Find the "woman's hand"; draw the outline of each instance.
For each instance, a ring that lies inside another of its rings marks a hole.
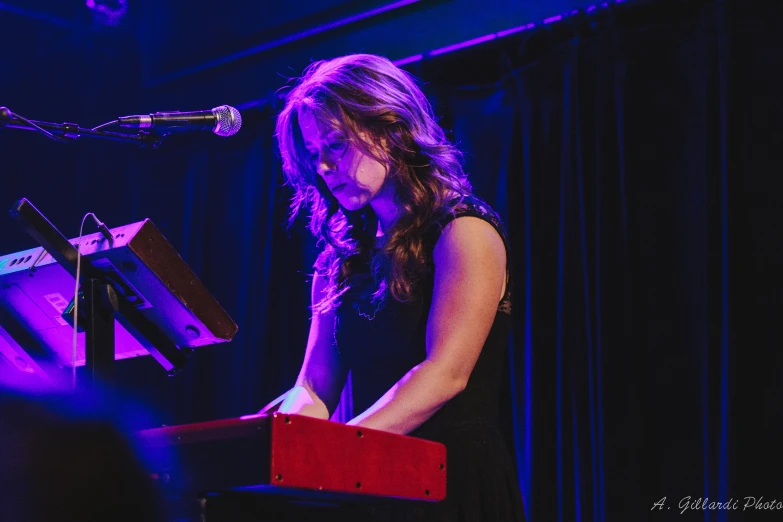
[[[305,386],[296,386],[287,393],[285,398],[277,411],[283,413],[295,414],[327,420],[331,417],[326,406],[315,394],[311,394]]]

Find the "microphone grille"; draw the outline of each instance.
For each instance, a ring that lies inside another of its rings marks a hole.
[[[226,105],[222,105],[211,110],[217,119],[213,132],[219,136],[226,137],[236,134],[241,129],[242,120],[240,112],[233,107]]]

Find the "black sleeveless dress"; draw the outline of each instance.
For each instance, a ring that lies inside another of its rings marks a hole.
[[[443,443],[447,446],[447,499],[439,503],[391,502],[373,507],[365,520],[384,521],[458,522],[523,521],[525,517],[514,462],[509,451],[509,436],[502,428],[512,413],[501,404],[507,403],[507,362],[510,321],[510,289],[501,301],[491,330],[465,389],[410,435]],[[432,294],[432,275],[422,284],[419,299],[403,304],[388,296],[381,301],[372,299],[373,283],[368,271],[353,274],[348,281],[350,290],[342,296],[336,315],[335,338],[342,357],[351,370],[354,414],[358,414],[370,407],[412,368],[424,360],[426,355],[425,334]],[[451,202],[452,212],[443,213],[428,228],[426,242],[430,256],[445,224],[458,217],[475,216],[492,224],[506,243],[506,238],[501,221],[488,205],[473,196]]]

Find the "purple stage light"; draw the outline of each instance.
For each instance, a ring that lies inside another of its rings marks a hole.
[[[531,29],[537,26],[533,23],[528,23],[528,24],[521,26],[509,29],[496,33],[497,37],[500,38],[504,37],[508,35],[520,32]]]
[[[422,60],[423,59],[423,55],[421,54],[417,54],[412,56],[394,61],[394,64],[398,66],[402,66],[406,64],[411,63]]]
[[[401,66],[422,60],[426,56],[434,56],[443,54],[460,49],[527,30],[535,28],[538,25],[532,22],[522,26],[515,27],[462,42],[437,49],[426,53],[414,55],[394,61],[395,65]],[[560,21],[567,17],[579,14],[580,10],[576,9],[565,15],[557,15],[543,19],[542,24],[549,24]],[[599,4],[591,5],[584,9],[586,13],[591,13],[595,11],[599,8],[608,8],[610,4],[607,2]],[[614,0],[614,3],[621,3],[627,0]]]
[[[479,44],[488,41],[492,40],[497,38],[496,34],[490,34],[470,40],[431,51],[429,55],[433,56],[450,52],[459,49]]]
[[[104,25],[111,26],[117,26],[121,21],[127,12],[128,7],[127,0],[86,0],[85,4],[89,9],[93,11],[96,21]]]
[[[147,87],[220,66],[304,39],[386,13],[422,1],[420,0],[400,0],[395,2],[373,9],[289,35],[242,50],[235,53],[202,63],[196,66],[185,69],[157,78],[154,82],[150,81],[145,82]]]

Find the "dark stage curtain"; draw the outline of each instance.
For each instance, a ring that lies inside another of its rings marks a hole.
[[[728,334],[727,133],[727,59],[722,5],[710,4],[683,12],[637,11],[570,34],[533,35],[524,45],[543,49],[536,58],[514,69],[514,61],[525,61],[524,51],[500,49],[513,69],[492,85],[446,86],[437,93],[453,125],[455,140],[463,144],[477,191],[504,213],[512,239],[515,286],[513,373],[517,460],[530,520],[660,520],[679,513],[678,504],[685,497],[727,497]],[[650,510],[662,497],[667,497],[663,513]]]
[[[734,340],[753,330],[753,339],[767,347],[781,296],[773,283],[759,275],[763,267],[780,266],[780,247],[770,218],[781,200],[767,179],[770,159],[781,150],[779,136],[753,130],[770,110],[779,115],[772,87],[761,87],[767,61],[760,58],[737,65],[738,42],[729,38],[740,23],[728,16],[724,2],[659,2],[652,6],[629,3],[593,17],[565,22],[410,66],[424,81],[442,121],[466,155],[466,166],[478,195],[500,211],[510,233],[514,280],[514,330],[510,369],[516,458],[530,521],[724,520],[734,512],[710,510],[679,515],[682,498],[721,500],[752,495],[773,497],[778,489],[735,489],[738,470],[773,469],[760,450],[738,445],[750,439],[733,419],[742,419],[750,429],[780,435],[780,415],[773,386],[779,353],[758,369]],[[160,422],[174,424],[235,416],[254,412],[293,384],[302,360],[308,327],[309,275],[317,247],[304,231],[305,219],[285,229],[288,200],[272,135],[277,104],[264,100],[244,111],[244,130],[232,139],[173,137],[162,150],[127,154],[118,173],[126,178],[122,199],[128,210],[124,222],[151,217],[241,327],[233,343],[198,349],[181,375],[169,379],[150,357],[127,360],[118,365],[120,386],[154,409]],[[740,411],[738,400],[761,397],[752,409]],[[750,114],[736,104],[740,96],[753,106]],[[751,198],[756,204],[752,215],[743,210]],[[665,496],[663,510],[651,510]],[[749,224],[754,215],[764,226]]]

